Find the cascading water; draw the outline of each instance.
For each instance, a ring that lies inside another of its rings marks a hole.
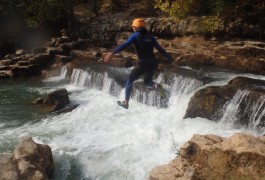
[[[37,94],[43,94],[64,87],[70,92],[70,101],[80,104],[78,108],[69,113],[54,116],[54,115],[43,117],[38,120],[29,119],[26,123],[11,127],[5,126],[10,122],[6,121],[0,121],[0,151],[11,151],[17,143],[19,137],[27,135],[33,137],[33,139],[39,143],[45,143],[51,146],[55,163],[55,170],[54,179],[58,180],[65,179],[120,180],[133,179],[138,180],[147,179],[149,170],[158,165],[167,163],[176,156],[177,149],[194,134],[208,134],[210,133],[226,137],[242,130],[227,125],[226,121],[216,123],[203,118],[183,119],[190,99],[194,92],[205,85],[199,80],[195,78],[182,76],[173,76],[170,81],[165,80],[163,73],[154,80],[163,83],[169,92],[168,108],[158,108],[154,102],[158,92],[152,91],[153,95],[147,95],[143,103],[136,101],[138,92],[135,90],[136,95],[131,100],[129,109],[127,110],[117,106],[116,101],[124,98],[124,87],[125,79],[130,71],[129,69],[110,69],[107,71],[98,71],[90,68],[86,70],[74,69],[69,83],[61,82],[61,76],[44,80],[43,84],[32,86],[27,86],[27,92]],[[264,111],[262,111],[262,101],[256,105],[258,110],[253,115],[253,119],[258,120]],[[222,79],[221,84],[232,76],[229,74],[227,79]],[[225,117],[232,116],[227,112]],[[249,131],[249,133],[255,134],[257,132]],[[7,142],[12,145],[6,147]],[[215,85],[220,82],[214,82]]]
[[[221,122],[223,122],[231,126],[236,124],[239,126],[245,123],[239,122],[241,117],[246,117],[244,118],[249,119],[249,123],[246,124],[247,127],[251,129],[260,129],[260,132],[264,131],[263,127],[261,130],[259,127],[261,120],[265,118],[265,97],[263,96],[260,97],[253,102],[248,102],[248,97],[250,93],[249,91],[245,90],[238,90],[237,92],[231,100],[227,102],[227,103],[224,108],[224,114],[221,120]]]

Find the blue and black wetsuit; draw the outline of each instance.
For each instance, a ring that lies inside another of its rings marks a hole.
[[[153,76],[154,73],[157,68],[157,61],[155,58],[153,51],[155,47],[161,54],[165,56],[168,61],[168,62],[172,62],[172,59],[170,55],[161,47],[157,41],[151,34],[147,33],[147,31],[145,27],[141,28],[130,36],[127,41],[115,49],[114,49],[113,53],[115,54],[120,52],[129,46],[133,44],[134,44],[139,61],[138,62],[137,66],[133,69],[128,78],[126,84],[125,96],[125,100],[129,101],[133,83],[136,80],[142,75],[145,74],[144,81],[145,85],[149,86],[153,86],[155,84],[152,80]]]

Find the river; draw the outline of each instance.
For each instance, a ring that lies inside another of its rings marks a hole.
[[[12,152],[21,136],[31,136],[38,143],[48,144],[52,149],[55,165],[55,171],[53,179],[60,180],[68,179],[105,180],[127,180],[131,179],[140,180],[146,179],[150,170],[155,166],[167,163],[175,157],[180,147],[195,134],[214,134],[227,137],[239,132],[243,132],[255,135],[264,134],[248,128],[234,127],[232,122],[226,119],[216,122],[201,118],[183,119],[191,96],[199,89],[211,85],[224,85],[232,78],[240,75],[265,80],[265,76],[258,76],[250,74],[241,74],[224,71],[206,72],[207,76],[216,80],[206,85],[195,79],[182,77],[176,77],[167,89],[171,92],[167,108],[160,108],[152,105],[152,97],[147,96],[146,103],[141,103],[132,99],[128,110],[117,106],[116,101],[124,99],[124,87],[105,72],[96,72],[90,69],[74,69],[70,81],[65,80],[67,69],[63,68],[60,76],[43,79],[30,79],[0,80],[0,152]],[[30,105],[33,100],[50,92],[64,87],[68,90],[71,103],[80,105],[72,112],[58,115],[43,113],[40,108]],[[128,74],[130,69],[112,69],[118,74]],[[230,109],[237,106],[231,103],[226,113],[226,117],[235,112]],[[163,77],[159,75],[156,79],[157,83],[163,81]]]

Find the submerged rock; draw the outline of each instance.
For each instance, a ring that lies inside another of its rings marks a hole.
[[[188,179],[215,179],[219,180],[226,179],[265,179],[265,143],[264,138],[257,138],[251,135],[243,134],[236,134],[228,138],[224,138],[216,135],[197,135],[195,134],[190,141],[186,142],[180,149],[179,156],[168,164],[155,167],[155,168],[150,171],[149,176],[150,180],[165,180]]]
[[[25,137],[21,138],[20,142],[12,154],[0,154],[0,179],[9,180],[31,179],[38,180],[47,180],[51,178],[53,174],[54,168],[54,164],[51,149],[48,145],[35,143],[31,137]]]

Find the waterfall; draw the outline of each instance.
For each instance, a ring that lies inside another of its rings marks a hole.
[[[110,95],[118,96],[120,93],[122,88],[114,79],[109,77],[107,72],[98,72],[94,71],[89,68],[87,70],[77,69],[73,69],[72,75],[71,76],[70,83],[77,86],[87,87],[93,89],[101,90],[105,92],[112,94]]]
[[[232,99],[225,104],[223,116],[220,121],[228,125],[229,126],[236,126],[241,127],[242,125],[246,128],[259,130],[260,128],[261,132],[260,126],[265,117],[265,97],[261,96],[260,98],[255,101],[249,101],[250,92],[247,90],[238,90],[237,92]]]
[[[172,104],[173,103],[180,100],[182,97],[187,95],[193,92],[197,89],[203,85],[202,81],[194,78],[181,76],[177,76],[176,74],[172,74],[170,77],[166,77],[162,72],[158,77],[154,79],[155,82],[163,84],[163,87],[165,91],[166,97],[161,97],[161,95],[158,91],[145,87],[144,86],[141,79],[134,82],[140,84],[140,88],[135,88],[135,85],[133,88],[131,99],[137,100],[137,101],[147,105],[155,106],[160,107],[168,107],[168,103]],[[119,96],[123,88],[115,79],[110,77],[112,70],[111,68],[105,71],[98,71],[91,68],[86,69],[88,70],[78,69],[74,69],[72,73],[70,83],[74,85],[79,86],[86,87],[103,91],[115,96]],[[127,76],[125,71],[123,72],[119,72],[121,76]],[[167,79],[170,78],[170,81]]]
[[[265,96],[261,96],[255,103],[253,107],[249,107],[250,109],[251,114],[250,119],[250,124],[253,125],[254,129],[256,127],[258,128],[263,122],[263,126],[265,122]]]
[[[65,79],[67,75],[67,70],[66,66],[62,66],[60,71],[60,75],[58,76],[48,78],[43,81],[45,82],[49,82],[60,81]]]

